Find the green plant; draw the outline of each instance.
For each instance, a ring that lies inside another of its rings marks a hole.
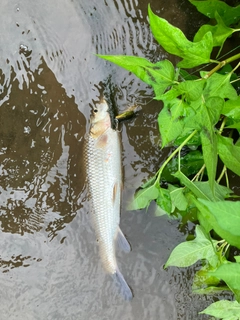
[[[163,101],[163,107],[158,117],[158,121],[162,147],[175,146],[174,150],[151,179],[144,184],[136,194],[133,205],[135,209],[147,208],[151,201],[155,201],[161,211],[171,215],[181,215],[184,220],[191,219],[196,221],[196,239],[179,244],[172,252],[165,266],[188,267],[201,259],[202,267],[196,274],[193,283],[193,290],[197,293],[219,292],[221,290],[231,290],[234,294],[236,301],[217,301],[201,312],[223,319],[240,319],[240,256],[229,257],[229,250],[232,246],[240,250],[240,201],[236,201],[229,186],[228,169],[240,177],[240,98],[237,92],[237,87],[240,53],[229,55],[225,60],[219,59],[225,40],[234,33],[239,32],[240,6],[231,7],[221,1],[215,0],[197,1],[189,0],[200,12],[212,19],[212,25],[203,25],[196,34],[193,41],[189,41],[181,30],[154,14],[149,6],[148,12],[151,30],[158,43],[169,53],[182,58],[175,69],[169,59],[153,63],[144,58],[128,56],[113,56],[99,55],[100,57],[112,62],[132,72],[143,81],[152,86],[155,94],[155,99]],[[219,48],[216,58],[212,58],[214,46]],[[190,150],[182,156],[182,148]],[[225,185],[219,184],[225,176]],[[201,71],[195,70],[200,66]],[[190,73],[185,69],[191,69]],[[220,172],[216,169],[220,166]]]

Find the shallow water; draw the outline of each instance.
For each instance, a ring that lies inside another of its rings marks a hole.
[[[176,268],[162,269],[174,245],[185,239],[185,235],[178,230],[178,221],[154,217],[154,207],[150,206],[148,212],[126,210],[132,196],[143,180],[151,176],[164,158],[160,150],[156,119],[161,106],[151,101],[152,90],[127,72],[96,57],[93,53],[116,54],[133,54],[147,57],[153,61],[166,58],[166,54],[158,48],[150,33],[147,20],[147,2],[135,0],[92,0],[61,0],[23,1],[1,0],[0,70],[1,74],[0,95],[0,163],[1,183],[0,214],[1,230],[0,237],[1,297],[0,301],[1,319],[50,319],[128,320],[143,319],[208,319],[197,314],[214,298],[191,295],[192,269],[182,270]],[[88,213],[90,209],[85,184],[83,160],[83,140],[87,129],[90,110],[102,90],[120,112],[131,104],[136,103],[143,107],[136,118],[123,124],[121,130],[123,152],[124,182],[121,227],[132,245],[132,252],[128,254],[118,252],[119,267],[134,292],[134,299],[129,303],[123,301],[110,277],[104,273],[98,257],[98,250]],[[170,0],[165,4],[155,0],[150,2],[153,10],[184,30],[189,30],[189,23],[194,22],[194,13],[187,0]]]

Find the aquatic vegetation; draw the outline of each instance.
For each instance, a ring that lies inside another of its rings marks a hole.
[[[193,291],[199,294],[205,294],[228,290],[233,292],[236,301],[222,300],[214,303],[201,312],[223,319],[240,319],[240,239],[240,202],[231,190],[229,180],[229,171],[240,177],[240,114],[239,79],[240,53],[236,53],[240,46],[234,48],[226,55],[220,57],[225,41],[236,33],[239,44],[240,5],[234,7],[228,6],[225,2],[216,0],[197,1],[189,0],[199,11],[211,19],[211,24],[204,24],[198,31],[192,41],[188,40],[182,31],[164,19],[154,14],[149,5],[148,12],[151,30],[159,45],[169,53],[181,58],[176,67],[168,60],[153,63],[144,58],[129,56],[114,56],[98,55],[102,58],[112,62],[132,72],[143,81],[152,86],[155,94],[155,99],[163,102],[163,107],[158,117],[158,122],[162,148],[171,147],[173,151],[150,180],[143,184],[136,194],[133,205],[135,209],[147,208],[151,202],[156,201],[160,214],[165,213],[171,216],[181,217],[185,222],[189,220],[196,222],[195,238],[180,244],[173,250],[165,266],[187,267],[201,260],[202,267],[195,275],[193,282]],[[236,255],[230,254],[230,250]]]

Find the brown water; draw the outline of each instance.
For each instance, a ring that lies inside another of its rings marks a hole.
[[[1,297],[0,302],[1,320],[46,320],[76,319],[85,320],[136,320],[208,319],[197,314],[215,298],[191,295],[191,281],[194,269],[182,270],[176,268],[162,269],[174,246],[186,238],[178,229],[179,222],[164,217],[154,218],[154,207],[150,206],[149,211],[127,211],[126,207],[138,186],[155,171],[164,158],[160,150],[156,119],[161,106],[151,101],[152,90],[127,72],[96,57],[93,53],[118,54],[133,54],[147,57],[153,61],[166,58],[166,54],[159,49],[150,33],[147,20],[147,2],[135,0],[61,0],[23,1],[1,0],[0,41],[0,69],[1,75],[0,100],[0,168],[1,172],[0,193],[0,220],[1,224],[0,243],[0,283]],[[104,88],[107,97],[122,111],[130,104],[137,103],[143,107],[136,118],[121,125],[122,134],[124,181],[121,227],[131,243],[132,251],[129,255],[118,252],[119,267],[134,292],[134,299],[130,303],[125,302],[119,294],[110,277],[104,273],[98,257],[98,250],[88,213],[90,209],[86,192],[83,162],[83,140],[87,129],[91,107]],[[193,29],[189,25],[195,23],[195,12],[186,0],[157,1],[150,1],[153,10],[192,35]]]

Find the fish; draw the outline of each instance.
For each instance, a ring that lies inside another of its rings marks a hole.
[[[93,225],[95,232],[99,248],[100,259],[104,268],[107,273],[111,274],[114,279],[117,283],[122,293],[126,300],[130,300],[134,297],[132,291],[123,276],[118,267],[116,257],[116,242],[118,242],[120,247],[126,252],[130,252],[131,248],[129,243],[122,232],[119,226],[120,220],[120,211],[122,187],[122,175],[121,152],[119,132],[113,129],[109,112],[109,107],[106,101],[102,100],[101,102],[95,105],[90,118],[90,129],[86,139],[85,155],[86,159],[86,167],[88,184],[92,207],[91,213]]]

